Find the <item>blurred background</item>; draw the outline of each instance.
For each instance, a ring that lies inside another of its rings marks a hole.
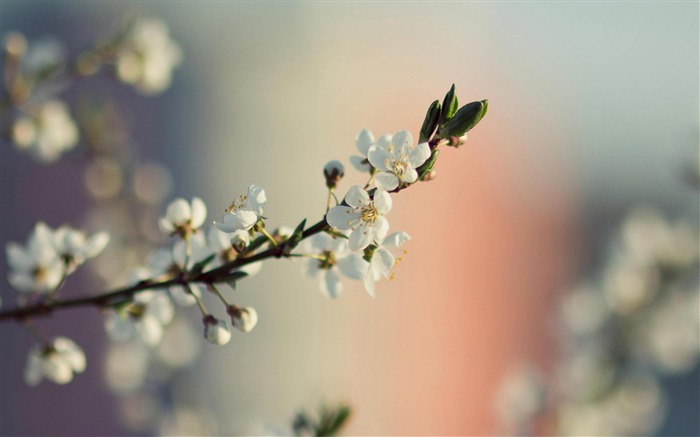
[[[339,193],[362,180],[348,165],[357,132],[366,127],[377,136],[407,128],[417,137],[427,107],[455,83],[460,102],[489,99],[489,112],[462,147],[441,152],[436,179],[395,196],[389,219],[393,230],[404,230],[413,237],[393,281],[380,283],[376,299],[370,298],[359,283],[349,283],[339,300],[321,296],[316,281],[301,275],[299,262],[267,261],[262,273],[239,284],[234,301],[257,309],[260,321],[255,330],[219,348],[183,331],[172,334],[174,349],[188,349],[191,356],[168,358],[192,365],[175,372],[156,367],[141,391],[125,393],[119,374],[141,355],[132,352],[124,362],[110,362],[111,348],[97,310],[69,310],[37,323],[49,333],[70,336],[86,350],[88,369],[67,386],[27,387],[21,377],[32,338],[17,324],[0,325],[0,432],[4,435],[79,435],[220,433],[227,435],[285,432],[295,411],[341,400],[353,406],[353,418],[344,432],[349,435],[507,435],[493,401],[507,373],[529,362],[544,375],[556,377],[562,351],[558,316],[561,296],[602,268],[619,224],[636,205],[651,205],[672,221],[683,219],[698,228],[698,196],[683,180],[685,170],[698,166],[699,7],[697,3],[506,3],[86,2],[2,1],[1,30],[22,32],[29,41],[53,35],[63,41],[70,56],[119,28],[122,17],[137,13],[163,18],[183,53],[167,92],[148,98],[110,80],[91,78],[60,96],[75,104],[85,95],[108,93],[123,109],[139,164],[154,163],[163,200],[200,195],[209,207],[209,223],[252,183],[266,188],[268,226],[295,226],[304,216],[314,223],[323,216],[326,193],[321,170],[330,159],[343,160],[347,171]],[[85,175],[88,160],[76,150],[50,166],[37,163],[3,139],[1,162],[2,243],[25,240],[39,218],[51,225],[88,223],[91,230],[101,229],[101,216],[84,217],[96,204]],[[666,392],[665,417],[655,428],[638,434],[698,435],[699,375],[696,365],[685,373],[660,378]],[[533,429],[554,431],[563,417],[549,411]],[[2,279],[3,308],[14,306],[15,292]],[[200,318],[194,307],[177,310],[192,322]],[[76,295],[96,292],[87,285],[70,290]],[[155,206],[150,213],[153,225],[165,206]]]

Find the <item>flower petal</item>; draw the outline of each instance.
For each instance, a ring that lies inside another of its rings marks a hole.
[[[372,276],[372,275],[369,274],[365,276],[364,281],[364,286],[369,295],[374,298],[375,296],[375,282]]]
[[[248,189],[246,204],[246,209],[255,212],[258,216],[263,214],[264,209],[266,202],[266,195],[264,189],[259,186],[255,185],[251,185]]]
[[[202,199],[198,197],[193,197],[191,205],[191,226],[196,229],[200,228],[204,223],[206,219],[207,213],[207,209],[205,204]]]
[[[395,149],[400,149],[404,147],[409,147],[413,145],[413,138],[411,132],[404,130],[395,133],[392,137],[391,142]]]
[[[418,178],[418,174],[415,168],[410,167],[409,166],[401,177],[402,180],[407,183],[415,183]]]
[[[166,210],[166,218],[176,225],[183,224],[188,221],[191,217],[191,208],[189,203],[185,199],[181,198],[177,198],[177,199],[170,203]]]
[[[352,279],[363,279],[366,275],[369,264],[358,254],[351,254],[338,260],[337,265],[339,272]]]
[[[401,231],[399,232],[395,232],[386,237],[382,243],[383,247],[399,247],[403,245],[407,241],[412,238],[405,232]]]
[[[391,191],[398,188],[399,178],[393,173],[382,171],[376,174],[374,181],[377,188],[381,190]]]
[[[384,217],[380,215],[375,221],[372,227],[374,232],[372,240],[381,241],[384,239],[389,229],[389,225],[388,220]]]
[[[390,161],[390,152],[386,149],[380,147],[376,146],[371,147],[368,154],[368,159],[371,165],[375,168],[381,171],[389,171],[390,169],[389,165]]]
[[[355,139],[356,148],[362,155],[367,156],[368,151],[370,147],[374,142],[374,138],[372,133],[368,129],[364,129],[359,132]]]
[[[320,286],[323,293],[329,297],[334,299],[338,297],[342,291],[343,287],[342,283],[338,274],[335,270],[331,269],[332,270],[325,270],[321,276],[321,281]]]
[[[354,251],[363,250],[371,243],[374,237],[375,233],[371,225],[367,222],[363,222],[360,227],[356,228],[351,234],[349,238],[349,248]]]
[[[28,252],[20,245],[13,242],[11,242],[6,245],[6,252],[8,260],[7,260],[12,270],[19,271],[31,271],[35,266],[34,260]]]
[[[362,215],[354,209],[346,206],[337,206],[332,208],[331,208],[326,216],[326,220],[331,227],[342,231],[351,229],[357,225]]]
[[[369,195],[364,189],[356,185],[351,187],[345,197],[345,202],[349,205],[354,208],[361,208],[368,205],[370,201]]]
[[[417,168],[421,165],[430,157],[431,153],[428,143],[419,144],[409,153],[408,162],[413,168]]]
[[[98,232],[92,236],[84,243],[82,251],[85,258],[92,258],[100,254],[104,249],[110,241],[110,237],[109,233],[105,232]]]
[[[79,373],[83,372],[86,367],[86,359],[83,350],[72,340],[66,337],[57,337],[53,343],[54,348],[60,353],[63,359],[67,361],[73,371]]]
[[[386,278],[389,278],[390,271],[394,264],[395,260],[394,256],[386,249],[381,248],[376,250],[372,258],[370,270],[371,269],[373,274],[377,274]]]
[[[141,318],[141,319],[137,325],[139,335],[142,340],[147,346],[154,347],[161,341],[163,334],[163,326],[153,317],[146,315]]]
[[[384,215],[390,212],[393,203],[391,197],[388,192],[380,189],[378,189],[374,195],[374,204],[380,214]]]
[[[352,155],[349,159],[352,166],[358,171],[364,173],[369,172],[371,166],[365,157],[360,156],[356,155]]]

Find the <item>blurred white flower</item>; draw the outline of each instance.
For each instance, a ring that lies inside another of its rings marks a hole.
[[[185,199],[181,198],[176,199],[168,205],[165,216],[162,216],[159,220],[159,227],[166,235],[177,235],[184,239],[188,238],[200,228],[204,224],[207,214],[207,208],[203,201],[198,197],[194,197],[190,204]]]
[[[195,264],[203,260],[212,254],[206,243],[204,236],[201,231],[192,235],[187,241],[181,240],[176,241],[176,242],[171,250],[161,249],[154,251],[149,257],[147,263],[149,269],[162,278],[171,278],[190,268]],[[173,299],[178,305],[185,306],[190,306],[196,303],[193,293],[200,298],[205,287],[198,283],[189,283],[189,290],[181,285],[174,285],[168,288]],[[187,253],[187,248],[188,244],[190,253],[188,257]]]
[[[251,307],[240,307],[233,305],[227,308],[227,312],[231,317],[232,326],[242,332],[246,333],[251,331],[256,326],[258,319],[257,313],[255,309]]]
[[[348,246],[348,240],[343,238],[336,238],[324,233],[320,233],[303,242],[308,254],[320,256],[322,259],[311,258],[305,259],[304,268],[305,273],[311,277],[320,276],[320,291],[331,298],[336,298],[342,291],[343,285],[340,279],[340,274],[352,279],[362,279],[365,275],[369,264],[358,254],[350,253]]]
[[[384,190],[376,189],[374,199],[370,199],[369,194],[359,186],[352,186],[345,197],[345,201],[349,206],[341,205],[331,208],[326,217],[328,224],[337,230],[344,231],[352,229],[349,239],[349,246],[351,250],[364,250],[373,240],[382,240],[388,231],[389,227],[387,219],[383,216],[391,210],[392,202],[390,195]]]
[[[23,247],[17,243],[11,242],[6,245],[6,254],[11,270],[8,276],[8,280],[15,289],[21,292],[39,292],[44,293],[54,291],[60,283],[65,273],[65,264],[55,247],[53,231],[43,222],[38,222],[29,237],[25,247]]]
[[[225,321],[217,319],[212,316],[208,316],[204,318],[204,336],[206,340],[215,345],[226,345],[230,340],[231,336],[231,332]]]
[[[375,298],[375,283],[383,277],[389,280],[391,268],[395,265],[396,260],[392,253],[386,248],[396,248],[400,247],[411,238],[406,232],[394,232],[385,238],[375,241],[377,246],[372,255],[366,275],[364,277],[364,286],[368,293]]]
[[[523,366],[508,372],[497,391],[495,402],[497,411],[501,419],[512,429],[508,431],[514,435],[519,435],[526,430],[538,414],[544,410],[547,391],[543,377],[537,369],[531,366]]]
[[[136,335],[148,346],[153,347],[159,344],[163,336],[163,329],[172,319],[174,315],[174,306],[169,297],[162,292],[152,291],[143,291],[136,295],[133,301],[120,311],[109,312],[105,319],[105,327],[110,338],[117,340],[124,340],[132,338]]]
[[[163,21],[153,18],[142,18],[133,23],[123,41],[120,42],[115,61],[117,77],[123,82],[134,85],[137,90],[146,95],[152,95],[160,93],[168,88],[172,79],[172,70],[179,65],[182,59],[182,50],[170,37],[168,27]]]
[[[18,148],[27,150],[38,160],[45,163],[55,162],[61,154],[73,148],[78,143],[78,128],[69,113],[67,105],[63,102],[58,100],[52,100],[43,104],[33,116],[22,116],[15,120],[12,130],[12,141]]]
[[[326,182],[327,187],[332,189],[335,188],[344,175],[344,167],[341,162],[334,160],[327,163],[324,167],[323,171]]]
[[[66,265],[67,273],[72,273],[80,265],[88,259],[95,257],[102,252],[109,242],[110,238],[108,232],[99,232],[94,234],[88,238],[84,232],[67,226],[62,226],[55,230],[53,234],[55,247],[58,253],[63,259]]]
[[[390,191],[398,187],[400,183],[414,183],[418,177],[416,169],[430,157],[431,152],[427,143],[413,145],[413,138],[410,132],[403,130],[394,134],[388,143],[383,139],[369,149],[368,158],[371,165],[380,171],[375,175],[375,184],[378,189]]]
[[[248,189],[247,195],[243,195],[233,201],[230,206],[226,210],[221,223],[214,222],[214,225],[223,232],[231,233],[240,230],[249,231],[258,221],[262,216],[266,202],[266,197],[264,189],[256,185],[251,185]]]
[[[65,337],[57,337],[48,345],[35,344],[29,352],[27,364],[25,368],[24,378],[26,383],[31,386],[35,386],[44,378],[45,378],[57,384],[65,384],[71,381],[74,373],[81,373],[85,370],[86,364],[85,356],[83,350],[73,341]]]
[[[610,317],[610,311],[601,292],[587,285],[581,285],[565,295],[561,305],[561,313],[564,324],[567,329],[575,335],[581,336],[592,335],[599,331]]]
[[[110,342],[104,361],[104,376],[109,387],[114,393],[124,394],[136,391],[141,387],[147,376],[150,358],[148,349],[141,343],[137,341],[127,341],[123,342]]]

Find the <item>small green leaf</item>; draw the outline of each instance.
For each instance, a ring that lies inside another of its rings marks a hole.
[[[291,236],[287,239],[283,248],[283,255],[289,255],[294,248],[298,246],[303,237],[303,234],[306,223],[306,219],[304,219],[295,229]]]
[[[203,270],[216,256],[216,254],[212,254],[201,261],[197,263],[192,267],[191,272],[193,275],[197,275],[201,274]]]
[[[455,93],[455,85],[453,84],[443,100],[442,108],[442,112],[440,118],[439,124],[442,126],[443,125],[454,116],[458,108],[458,101],[457,97]]]
[[[339,432],[346,423],[351,413],[351,408],[345,405],[341,405],[334,409],[328,409],[322,410],[320,422],[315,434],[320,437],[323,436],[334,436]]]
[[[423,180],[426,175],[430,173],[437,160],[439,152],[439,149],[434,149],[431,154],[431,155],[427,161],[417,169],[419,176],[419,180]]]
[[[220,278],[221,282],[227,283],[231,288],[235,290],[236,288],[237,281],[249,275],[242,271],[234,271]]]
[[[420,132],[419,143],[422,143],[428,141],[437,128],[439,119],[440,119],[441,109],[440,102],[436,99],[429,107],[427,112],[422,126]]]
[[[456,137],[460,137],[477,125],[486,114],[488,107],[488,101],[486,100],[469,103],[458,110],[452,118],[440,129],[439,134],[441,138]]]

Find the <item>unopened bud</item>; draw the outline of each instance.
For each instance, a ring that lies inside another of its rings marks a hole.
[[[437,173],[434,169],[432,170],[423,176],[422,181],[430,181],[435,179]]]
[[[460,137],[456,137],[456,136],[449,137],[448,141],[447,146],[455,147],[459,147],[465,143],[467,139],[467,134],[464,134],[464,135]]]
[[[344,175],[344,168],[341,162],[334,160],[327,163],[323,171],[326,179],[326,183],[327,187],[332,189],[335,188]]]
[[[243,253],[247,247],[250,241],[249,233],[243,230],[236,230],[233,234],[231,241],[231,245],[235,252],[239,254]]]
[[[210,315],[204,317],[203,321],[204,325],[204,336],[206,340],[215,345],[223,345],[229,343],[231,336],[231,332],[225,321],[217,319]]]
[[[227,311],[231,318],[231,322],[234,328],[238,329],[240,331],[245,333],[249,332],[256,326],[258,318],[256,310],[251,307],[240,307],[233,305],[228,307]]]

